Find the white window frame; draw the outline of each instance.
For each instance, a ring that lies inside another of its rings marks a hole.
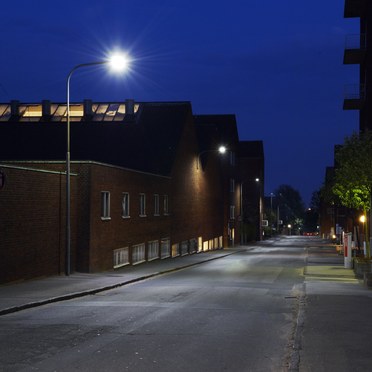
[[[108,191],[101,191],[101,219],[104,220],[109,220],[111,219],[110,214],[110,192]]]
[[[142,244],[133,245],[132,248],[132,263],[133,265],[145,262],[145,243],[140,243]]]
[[[235,205],[230,205],[230,219],[233,220],[235,219]]]
[[[149,241],[147,245],[148,261],[151,261],[159,258],[159,241],[157,240],[153,240],[155,241]]]
[[[154,194],[154,216],[159,216],[160,214],[160,198],[159,194]]]
[[[113,267],[115,268],[119,268],[121,267],[129,264],[129,249],[130,248],[127,247],[123,248],[117,249],[113,251]]]
[[[163,204],[163,211],[164,215],[169,215],[169,198],[167,194],[164,195]]]
[[[162,241],[161,242],[160,253],[161,259],[166,258],[171,256],[171,249],[170,242],[170,238],[164,238],[160,240]]]
[[[139,216],[142,217],[146,217],[146,194],[144,193],[140,193],[139,196],[139,208],[140,208],[139,212]]]
[[[235,192],[235,180],[234,178],[230,178],[230,192],[233,193]]]
[[[123,194],[122,203],[122,217],[125,218],[130,218],[130,195],[128,192],[124,192]]]

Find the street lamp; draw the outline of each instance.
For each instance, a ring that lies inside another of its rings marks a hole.
[[[66,161],[66,253],[65,274],[70,276],[71,268],[71,210],[70,208],[71,202],[70,189],[71,191],[70,174],[70,81],[73,74],[76,70],[84,67],[88,67],[100,65],[108,65],[113,72],[121,72],[128,68],[130,62],[127,56],[117,53],[111,55],[108,59],[100,61],[87,63],[79,64],[72,68],[67,77],[67,109],[67,138]]]
[[[253,202],[254,208],[258,210],[258,219],[257,223],[258,227],[259,240],[263,239],[262,238],[262,204],[261,195],[260,182],[260,178],[254,177],[254,182],[257,187],[253,193],[252,190],[252,186],[248,187],[251,191]],[[245,219],[244,207],[243,194],[243,186],[247,181],[251,185],[253,185],[253,178],[249,178],[240,182],[240,215],[241,225],[245,226],[244,225]],[[240,240],[241,244],[247,241],[247,234],[245,231],[244,235],[241,231]],[[258,203],[256,203],[256,197],[258,194]]]
[[[222,145],[220,145],[217,150],[206,150],[199,153],[197,159],[197,169],[199,169],[200,159],[201,155],[208,152],[216,152],[216,151],[220,154],[225,154],[227,150],[226,146]]]
[[[359,219],[359,220],[362,224],[363,228],[363,250],[365,258],[367,256],[366,237],[366,222],[367,220],[366,215],[361,215]]]

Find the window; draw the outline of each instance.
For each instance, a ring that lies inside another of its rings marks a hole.
[[[123,193],[122,206],[122,217],[125,218],[129,218],[130,216],[130,211],[129,206],[130,208],[129,199],[129,193],[125,193],[127,192]]]
[[[230,207],[230,219],[235,219],[235,207],[236,206],[232,205]]]
[[[165,258],[170,256],[171,252],[170,251],[170,240],[169,238],[165,238],[161,240],[161,258]]]
[[[123,266],[129,264],[129,249],[130,248],[127,247],[123,248],[117,249],[113,251],[113,257],[114,265],[113,263],[114,268],[118,268]]]
[[[231,178],[230,181],[230,192],[233,193],[235,192],[235,179]]]
[[[159,241],[151,241],[149,242],[148,243],[148,261],[152,260],[160,258],[159,257]]]
[[[181,244],[181,255],[187,255],[189,252],[189,246],[188,241],[182,241]]]
[[[179,243],[174,243],[176,244],[172,244],[172,257],[176,257],[180,255],[179,248]]]
[[[101,194],[101,219],[106,220],[110,219],[110,193],[107,191],[102,191]]]
[[[140,196],[140,217],[146,217],[146,195],[143,193],[141,193]]]
[[[135,264],[140,263],[145,261],[145,244],[143,243],[141,244],[132,246],[132,264]]]
[[[159,196],[158,194],[154,194],[154,214],[155,216],[159,216],[160,212],[159,201]]]
[[[163,209],[164,215],[168,215],[169,213],[169,204],[168,195],[164,195],[164,206],[163,204],[164,211]]]
[[[193,238],[194,239],[190,239],[189,244],[189,253],[192,254],[197,252],[198,250],[198,244],[197,239]]]
[[[235,164],[235,153],[232,151],[230,151],[230,163],[233,167]]]

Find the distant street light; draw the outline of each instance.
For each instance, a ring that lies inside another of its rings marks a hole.
[[[226,146],[222,145],[220,146],[219,146],[217,150],[206,150],[199,153],[197,159],[197,169],[199,169],[200,159],[201,155],[208,152],[217,152],[221,154],[225,154],[227,150]]]
[[[106,60],[94,62],[79,64],[72,68],[67,77],[67,139],[66,162],[66,253],[65,274],[70,276],[71,268],[71,209],[70,211],[71,202],[70,189],[71,191],[70,174],[70,81],[73,74],[77,69],[99,65],[108,65],[113,72],[121,72],[127,69],[129,66],[130,61],[126,55],[116,53],[113,54]]]
[[[361,215],[359,219],[359,220],[363,225],[363,249],[364,255],[366,258],[367,254],[367,250],[366,237],[366,227],[367,229],[366,222],[367,220],[366,215]]]
[[[260,184],[260,178],[256,177],[254,181],[258,188],[255,191],[252,197],[254,201],[254,205],[258,208],[258,219],[257,224],[259,232],[259,240],[262,240],[262,202]],[[243,185],[248,182],[253,186],[253,179],[251,178],[240,181],[240,223],[244,226],[245,219],[244,206],[243,189]],[[241,244],[247,241],[247,233],[241,232],[240,236],[240,240]],[[256,196],[258,196],[257,200],[258,202],[256,204]]]

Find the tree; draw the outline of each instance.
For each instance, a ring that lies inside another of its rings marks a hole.
[[[353,133],[350,137],[346,137],[343,145],[339,147],[335,153],[335,181],[332,188],[332,191],[342,205],[348,208],[365,212],[371,209],[372,164],[372,132],[367,131],[361,134]],[[368,253],[369,256],[369,248]]]
[[[304,214],[304,220],[303,227],[304,231],[309,232],[314,232],[318,231],[319,219],[320,202],[321,194],[321,190],[318,190],[313,192],[312,197],[310,203],[310,208],[308,208]]]
[[[302,228],[305,207],[302,199],[300,193],[289,185],[281,185],[273,192],[276,196],[276,203],[279,209],[280,219],[283,220],[283,224],[286,225],[291,224],[294,229],[298,229]]]

